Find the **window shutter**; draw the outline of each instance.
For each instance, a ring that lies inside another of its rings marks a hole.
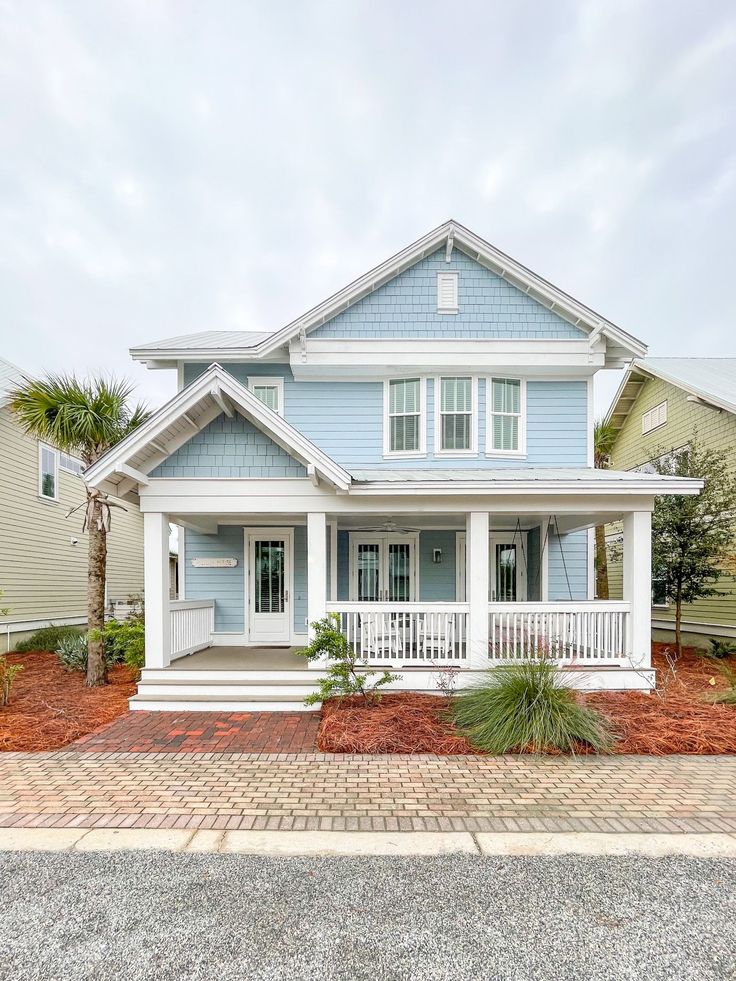
[[[438,311],[445,312],[457,312],[458,308],[458,273],[437,273],[437,303]]]

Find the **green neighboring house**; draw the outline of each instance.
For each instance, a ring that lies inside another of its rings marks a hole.
[[[615,471],[645,470],[650,461],[685,446],[695,437],[701,446],[727,452],[731,467],[736,467],[736,358],[644,358],[631,362],[606,418],[618,430],[610,464]],[[736,637],[736,555],[732,567],[725,570],[716,587],[724,593],[683,606],[683,629],[691,643],[714,637]],[[673,634],[674,609],[655,580],[652,591],[652,624],[655,638],[670,639]],[[611,600],[621,596],[620,529],[613,525],[606,527],[609,558],[609,585]]]

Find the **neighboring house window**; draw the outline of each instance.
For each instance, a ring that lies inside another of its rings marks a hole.
[[[283,416],[283,378],[279,377],[266,377],[252,376],[248,378],[248,388],[257,398],[274,411]]]
[[[667,421],[667,412],[668,404],[666,400],[650,409],[642,414],[642,435],[646,434],[664,425]]]
[[[424,407],[424,386],[421,378],[389,380],[385,390],[385,453],[398,455],[424,453],[424,427],[423,423]]]
[[[655,577],[652,581],[652,606],[657,607],[667,607],[669,604],[669,599],[667,591],[667,584],[665,579]]]
[[[437,273],[437,310],[441,313],[458,313],[458,273]]]
[[[39,495],[43,498],[50,500],[57,500],[58,494],[58,455],[56,450],[43,444],[39,444]]]
[[[83,466],[82,462],[60,451],[59,456],[59,468],[70,473],[80,476],[83,470]]]
[[[496,454],[515,454],[520,455],[525,452],[525,422],[524,417],[525,399],[524,382],[520,379],[492,378],[490,384],[491,390],[488,396],[489,402],[490,426],[488,453]]]
[[[439,394],[439,408],[437,413],[436,452],[443,453],[474,452],[476,448],[474,415],[475,393],[475,383],[471,377],[441,377],[437,383]]]

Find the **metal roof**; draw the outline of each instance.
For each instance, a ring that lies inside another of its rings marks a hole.
[[[489,482],[498,481],[538,481],[547,483],[557,481],[595,481],[605,484],[615,484],[624,479],[628,481],[650,483],[653,474],[635,471],[619,471],[588,468],[547,468],[543,467],[505,468],[431,469],[390,469],[350,470],[351,475],[357,483],[390,482],[473,481]]]
[[[136,346],[137,351],[168,349],[184,350],[213,349],[228,350],[254,347],[271,335],[269,331],[204,331],[200,332],[168,338]]]
[[[10,391],[24,382],[25,377],[21,369],[10,362],[0,357],[0,407],[6,404]]]

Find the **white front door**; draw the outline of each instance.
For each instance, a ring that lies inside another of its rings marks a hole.
[[[267,529],[262,532],[248,534],[248,638],[251,643],[288,643],[291,638],[292,609],[291,604],[291,570],[292,534],[289,530]]]
[[[368,533],[352,535],[352,570],[351,595],[353,599],[362,602],[410,602],[416,598],[416,535],[412,533],[403,535]]]
[[[526,533],[514,533],[502,534],[491,532],[490,541],[490,578],[491,602],[524,602],[527,598]]]

